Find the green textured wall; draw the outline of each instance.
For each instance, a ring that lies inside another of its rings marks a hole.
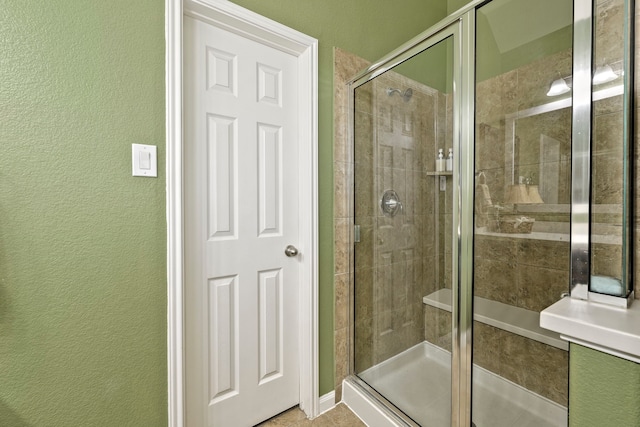
[[[450,14],[455,12],[472,1],[473,0],[447,0],[447,14]]]
[[[569,393],[570,427],[602,427],[606,426],[625,427],[640,427],[640,364],[635,363],[581,346],[572,344],[570,348],[570,386]]]
[[[418,54],[401,64],[395,67],[393,71],[411,79],[444,93],[450,93],[453,89],[453,74],[451,69],[453,65],[453,37],[449,37],[431,47],[425,52]]]
[[[334,359],[333,354],[333,310],[334,306],[333,279],[333,129],[333,47],[337,46],[370,61],[378,59],[446,16],[446,0],[405,0],[399,8],[397,1],[345,0],[326,0],[322,1],[302,0],[233,0],[237,4],[319,39],[319,177],[320,291],[320,394],[333,390]]]
[[[166,319],[164,129],[164,0],[100,0],[70,1],[0,0],[0,426],[166,426]],[[131,177],[131,143],[158,145],[160,175],[155,179]]]

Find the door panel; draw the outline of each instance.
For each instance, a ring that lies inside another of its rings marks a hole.
[[[359,378],[407,416],[408,422],[426,426],[452,426],[452,402],[452,356],[455,322],[451,312],[457,297],[457,279],[453,259],[456,253],[453,222],[456,194],[452,170],[437,168],[438,151],[458,150],[459,141],[454,128],[459,107],[454,93],[454,60],[459,44],[457,26],[453,25],[414,50],[414,54],[392,68],[354,88],[354,222],[360,229],[360,239],[354,246],[354,284],[355,292],[354,315],[354,371]]]
[[[188,426],[246,426],[253,425],[297,404],[299,400],[299,351],[298,336],[299,256],[287,257],[283,251],[289,244],[298,245],[298,221],[297,66],[295,57],[185,16],[185,102],[185,219],[186,401]]]
[[[495,45],[484,44],[476,54],[474,163],[476,180],[475,189],[473,271],[473,326],[472,407],[473,421],[478,425],[507,426],[518,425],[567,426],[569,345],[556,334],[539,328],[539,313],[569,291],[571,167],[571,92],[553,94],[549,89],[552,83],[572,75],[572,0],[554,0],[553,22],[527,31],[527,24],[548,19],[548,10],[542,4],[512,0],[494,0],[477,9],[476,38],[481,41],[500,33]],[[503,50],[509,44],[509,53]]]

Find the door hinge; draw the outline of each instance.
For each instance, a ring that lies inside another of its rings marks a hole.
[[[359,243],[360,241],[360,225],[354,225],[354,243]]]

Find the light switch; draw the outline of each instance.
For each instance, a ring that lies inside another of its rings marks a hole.
[[[148,151],[142,151],[140,152],[139,153],[140,169],[147,170],[151,169],[150,168],[150,152]]]
[[[132,144],[132,162],[133,176],[153,177],[157,177],[157,147],[153,145]]]

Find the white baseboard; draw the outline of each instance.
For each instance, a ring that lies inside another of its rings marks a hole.
[[[332,391],[322,396],[320,396],[319,401],[319,415],[334,408],[335,406],[335,391]]]

